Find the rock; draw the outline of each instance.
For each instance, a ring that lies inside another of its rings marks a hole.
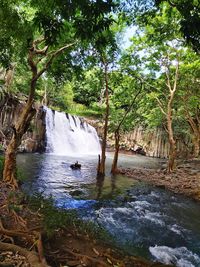
[[[45,112],[43,109],[43,107],[38,104],[34,104],[37,111],[29,127],[27,132],[23,136],[21,144],[18,151],[21,152],[38,152],[40,153],[45,151],[46,140],[45,135]],[[13,131],[11,126],[16,122],[22,110],[25,103],[19,100],[15,97],[11,95],[5,95],[6,100],[6,105],[0,101],[0,127],[2,133],[0,136],[0,143],[5,150],[12,136]]]
[[[83,194],[83,192],[82,191],[77,189],[78,190],[75,190],[71,192],[70,191],[70,195],[74,197],[74,196],[78,196]]]

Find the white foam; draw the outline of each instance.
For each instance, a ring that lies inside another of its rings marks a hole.
[[[175,224],[170,227],[169,225],[169,229],[175,233],[179,235],[183,235],[182,234],[183,229],[178,225],[176,224]]]
[[[149,247],[149,250],[152,255],[159,261],[165,264],[174,264],[178,267],[193,267],[200,266],[200,257],[196,254],[195,254],[190,251],[185,247],[173,248],[165,246],[156,246],[154,247]]]
[[[144,218],[151,221],[152,222],[156,224],[158,224],[164,226],[165,224],[163,220],[160,218],[162,217],[160,213],[156,212],[152,212],[146,211],[144,215]]]

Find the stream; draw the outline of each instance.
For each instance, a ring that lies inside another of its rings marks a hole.
[[[141,256],[154,261],[158,261],[168,264],[174,264],[180,267],[196,267],[200,266],[200,204],[194,201],[172,193],[166,190],[157,188],[124,176],[119,175],[114,178],[110,176],[109,172],[111,164],[112,155],[107,153],[107,174],[104,181],[96,181],[96,167],[97,161],[96,157],[83,155],[78,158],[48,154],[19,154],[17,159],[19,168],[24,170],[23,172],[27,179],[24,185],[24,190],[30,193],[39,192],[46,196],[52,196],[55,200],[56,205],[61,208],[70,209],[76,209],[82,219],[95,222],[107,229],[119,247],[129,254]],[[136,156],[120,155],[119,166],[127,167],[152,168],[159,168],[163,162],[157,159],[140,156]],[[72,170],[69,166],[77,160],[82,164],[81,170]]]

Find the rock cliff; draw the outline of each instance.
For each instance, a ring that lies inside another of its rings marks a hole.
[[[120,146],[121,150],[128,151],[132,153],[137,153],[152,157],[164,158],[168,158],[169,148],[168,137],[164,129],[158,128],[152,130],[146,129],[140,126],[134,127],[134,129],[127,133],[122,134],[121,137]],[[177,147],[178,157],[187,158],[192,156],[192,144],[191,140],[187,140],[184,138],[179,137],[177,140]],[[92,120],[88,120],[86,121],[96,128],[97,132],[100,137],[103,135],[102,127],[102,123],[100,121]],[[108,133],[108,146],[112,151],[114,148],[114,142],[115,142],[113,133]]]
[[[21,100],[12,95],[6,94],[1,96],[0,105],[0,144],[2,149],[6,149],[8,143],[11,138],[13,131],[13,126],[22,111],[26,99],[24,98]],[[27,132],[23,137],[22,142],[19,148],[19,152],[45,152],[45,111],[44,113],[43,108],[36,104],[35,103],[35,107],[37,111],[36,115],[35,115]]]

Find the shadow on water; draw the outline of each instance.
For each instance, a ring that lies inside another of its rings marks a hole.
[[[113,236],[123,250],[130,254],[143,256],[149,259],[158,260],[168,264],[172,263],[180,267],[192,267],[200,266],[200,229],[199,225],[200,217],[200,205],[196,202],[161,189],[138,182],[128,177],[119,175],[110,177],[109,173],[111,162],[111,157],[107,155],[107,173],[104,179],[100,179],[96,180],[96,170],[97,158],[90,156],[85,156],[77,158],[63,156],[23,154],[18,156],[18,164],[25,172],[28,179],[24,186],[24,190],[31,192],[43,192],[44,196],[48,196],[52,195],[57,206],[66,209],[76,209],[84,220],[90,220],[106,228]],[[160,166],[160,161],[155,159],[150,159],[145,157],[129,156],[122,155],[119,164],[128,167],[138,167],[155,168]],[[72,170],[69,165],[73,163],[77,160],[82,164],[81,170]]]

